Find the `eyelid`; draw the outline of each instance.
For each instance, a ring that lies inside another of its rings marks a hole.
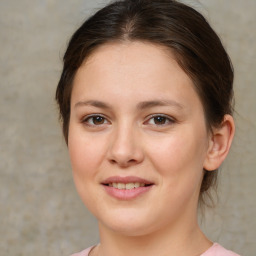
[[[110,122],[108,118],[109,117],[104,116],[106,115],[96,113],[94,114],[90,114],[85,116],[81,119],[81,123],[82,123],[90,127],[100,127],[106,124],[105,122],[106,120],[109,125],[110,123]],[[92,118],[94,117],[102,117],[104,119],[104,123],[102,124],[97,124],[99,125],[93,124],[89,124],[88,121],[91,117]]]
[[[143,123],[148,123],[152,118],[159,117],[163,117],[167,119],[168,123],[166,124],[161,124],[163,125],[159,124],[160,125],[155,124],[154,126],[165,126],[169,124],[172,124],[176,122],[176,119],[168,115],[164,114],[156,113],[158,114],[152,114],[148,116],[147,117],[145,122]]]

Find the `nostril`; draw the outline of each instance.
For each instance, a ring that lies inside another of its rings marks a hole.
[[[116,164],[123,168],[128,167],[137,163],[136,159],[124,160],[109,159],[109,162],[114,165],[115,164]]]
[[[127,162],[129,163],[133,163],[137,161],[135,159],[131,159]]]

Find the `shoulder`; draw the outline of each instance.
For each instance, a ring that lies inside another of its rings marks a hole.
[[[201,255],[202,256],[239,256],[239,255],[231,251],[226,249],[217,243],[214,243],[208,250]]]
[[[73,254],[70,256],[88,256],[90,251],[91,251],[94,246],[93,246],[91,247],[90,247],[78,253]]]

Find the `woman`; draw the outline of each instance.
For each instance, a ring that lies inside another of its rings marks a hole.
[[[98,219],[100,235],[100,244],[75,255],[102,255],[107,256],[138,255],[173,255],[177,256],[200,255],[206,256],[215,255],[238,255],[210,241],[199,228],[197,221],[197,213],[198,205],[205,202],[205,196],[216,180],[217,170],[227,155],[234,135],[234,122],[232,117],[233,71],[229,58],[218,37],[201,14],[189,7],[176,1],[168,0],[122,0],[108,5],[86,21],[75,33],[71,39],[64,57],[64,68],[57,88],[56,97],[60,111],[64,136],[69,150],[76,187],[83,201],[88,208]]]

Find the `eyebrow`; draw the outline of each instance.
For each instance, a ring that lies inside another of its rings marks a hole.
[[[105,103],[101,101],[93,100],[89,100],[87,101],[80,101],[75,104],[75,107],[86,106],[91,105],[89,106],[93,106],[99,108],[105,109],[109,109],[112,107],[106,103]]]
[[[171,106],[176,107],[180,109],[183,109],[184,107],[183,105],[173,100],[152,100],[148,101],[144,101],[137,104],[136,108],[142,110],[146,109],[159,106]],[[98,108],[107,109],[111,109],[111,106],[108,104],[104,102],[96,100],[89,100],[87,101],[80,101],[75,104],[75,107],[86,106],[93,106]]]
[[[185,107],[181,104],[173,100],[153,100],[151,101],[146,101],[138,103],[137,108],[139,109],[143,109],[141,110],[145,109],[159,106],[171,106],[176,107],[182,109]]]

